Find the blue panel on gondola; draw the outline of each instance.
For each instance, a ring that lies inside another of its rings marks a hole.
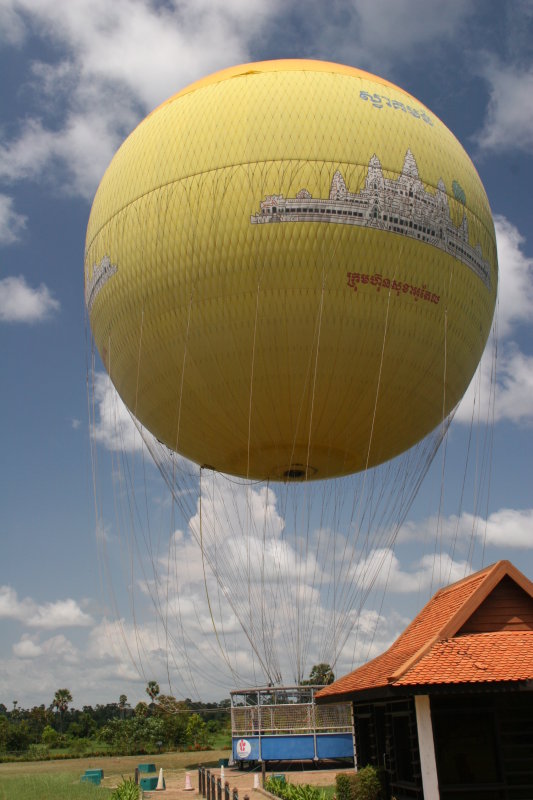
[[[319,759],[349,758],[353,758],[354,754],[353,734],[343,733],[338,734],[323,734],[317,735],[317,755]]]
[[[349,758],[353,757],[353,739],[351,734],[342,733],[316,735],[316,755],[315,751],[315,737],[311,734],[300,735],[256,736],[251,736],[244,738],[233,738],[233,757],[235,761],[313,760],[315,756],[320,759]]]

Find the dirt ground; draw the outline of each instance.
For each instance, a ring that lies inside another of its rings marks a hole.
[[[188,773],[192,787],[191,791],[185,789],[187,772],[183,770],[170,770],[164,773],[166,791],[156,791],[144,792],[144,798],[153,800],[158,797],[168,800],[183,800],[201,797],[198,785],[198,770]],[[224,780],[230,784],[230,789],[237,788],[240,800],[247,796],[252,800],[264,800],[264,794],[261,788],[261,772],[242,771],[235,767],[226,767],[224,771]],[[281,768],[270,774],[284,774],[287,781],[291,783],[302,783],[326,787],[334,784],[337,772],[346,770],[329,769],[323,770],[318,769],[285,771]],[[217,779],[221,773],[219,767],[211,770]],[[257,779],[259,783],[259,788],[254,788],[254,783]]]

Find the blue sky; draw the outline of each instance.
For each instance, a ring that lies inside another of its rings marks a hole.
[[[123,468],[104,414],[115,401],[100,375],[94,431],[89,422],[87,380],[91,375],[91,341],[83,301],[83,260],[85,231],[92,198],[103,172],[123,138],[157,104],[192,81],[231,64],[281,57],[317,58],[354,65],[384,77],[412,93],[446,123],[470,154],[485,186],[495,218],[501,276],[497,318],[497,375],[493,422],[486,442],[482,428],[475,434],[464,495],[461,490],[473,397],[485,417],[493,342],[471,390],[452,423],[447,450],[439,453],[393,549],[383,544],[365,557],[383,564],[358,626],[369,631],[364,653],[375,654],[391,642],[446,576],[454,578],[506,557],[532,578],[533,374],[532,302],[533,298],[533,2],[529,0],[364,0],[288,2],[268,0],[114,0],[0,0],[0,69],[2,76],[0,136],[0,331],[3,368],[1,430],[0,703],[49,703],[58,687],[69,686],[76,705],[116,700],[122,692],[133,702],[143,697],[145,681],[154,678],[180,696],[222,699],[237,679],[219,656],[203,591],[203,565],[185,524],[173,526],[172,507],[155,470],[150,467],[139,491],[149,504],[150,536],[157,537],[158,554],[164,553],[169,537],[188,572],[171,602],[180,607],[171,631],[155,619],[147,574],[129,568],[128,542],[113,510]],[[254,680],[259,674],[233,613],[221,607],[225,636],[239,680]],[[106,579],[108,566],[121,624],[117,629]],[[98,496],[95,504],[92,453],[96,458]],[[139,443],[126,449],[128,458],[139,458]],[[491,461],[490,479],[482,460],[490,451]],[[351,666],[346,654],[337,673]],[[441,492],[443,469],[447,473],[445,496]],[[274,517],[280,509],[269,499]]]

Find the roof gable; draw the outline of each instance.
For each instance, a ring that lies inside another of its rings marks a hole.
[[[458,635],[509,630],[533,630],[533,597],[506,574],[486,598],[481,603],[458,631]]]
[[[476,628],[485,632],[512,631],[529,631],[533,629],[533,584],[508,561],[500,561],[437,592],[417,616],[386,652],[325,688],[317,694],[318,698],[336,698],[340,695],[399,683],[437,643],[469,633],[477,633]],[[431,670],[424,670],[425,682],[431,682]],[[486,647],[494,643],[494,638],[486,640]]]

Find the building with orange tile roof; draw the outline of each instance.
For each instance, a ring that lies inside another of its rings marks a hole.
[[[353,705],[358,767],[371,764],[385,768],[391,793],[397,800],[449,798],[453,800],[481,798],[488,800],[531,800],[533,796],[533,583],[508,561],[501,561],[438,591],[424,608],[386,652],[320,691],[317,703],[350,700]]]

